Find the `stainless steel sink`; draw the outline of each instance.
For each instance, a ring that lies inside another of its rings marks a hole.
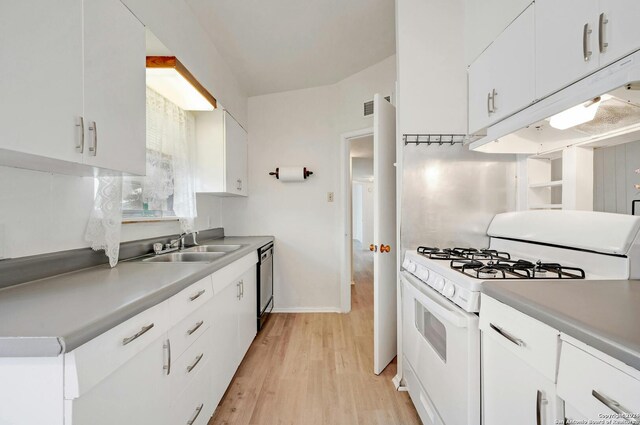
[[[211,262],[227,254],[223,252],[177,252],[175,253],[161,254],[153,257],[142,259],[143,262],[182,262]]]
[[[204,253],[228,253],[236,251],[243,247],[243,245],[238,245],[226,244],[228,245],[221,244],[216,245],[200,245],[185,249],[183,252]]]

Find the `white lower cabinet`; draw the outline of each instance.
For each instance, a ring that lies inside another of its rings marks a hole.
[[[214,359],[212,363],[212,399],[217,403],[221,399],[257,332],[257,270],[255,264],[215,295],[212,304],[213,315],[212,338],[215,348],[213,355]],[[219,344],[222,340],[225,344]]]
[[[483,394],[482,406],[483,418],[483,424],[551,425],[557,423],[556,419],[563,417],[558,411],[560,404],[556,396],[555,384],[527,363],[506,349],[492,337],[483,334],[482,340]]]
[[[169,299],[143,312],[64,355],[64,422],[52,421],[51,424],[78,425],[102,425],[125,424],[154,425],[205,425],[211,417],[257,333],[257,253],[254,252],[195,283]],[[36,425],[35,421],[28,419],[19,425]],[[0,413],[0,425],[5,423]]]
[[[604,419],[610,419],[612,423],[625,423],[625,414],[629,419],[640,420],[640,372],[609,358],[605,361],[608,356],[598,352],[599,358],[563,340],[560,361],[558,379],[558,394],[566,402],[566,419],[587,419],[595,423]]]
[[[169,425],[165,409],[169,402],[170,390],[170,380],[162,366],[166,363],[164,346],[165,338],[158,338],[101,382],[77,399],[65,401],[65,425],[93,425],[138,424]]]

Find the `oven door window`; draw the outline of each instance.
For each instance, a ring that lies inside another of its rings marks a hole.
[[[417,300],[415,300],[415,325],[418,331],[434,350],[442,360],[446,363],[447,357],[446,347],[447,345],[447,336],[446,329],[443,323],[436,317],[425,307]]]

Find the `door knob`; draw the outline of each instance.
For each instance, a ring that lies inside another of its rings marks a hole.
[[[369,249],[373,252],[377,252],[377,245],[371,244],[370,243]]]
[[[391,249],[389,245],[387,245],[381,244],[380,248],[380,252],[382,253],[386,252],[389,253]]]

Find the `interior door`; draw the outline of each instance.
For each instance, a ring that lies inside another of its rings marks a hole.
[[[377,93],[374,97],[374,243],[378,247],[374,253],[374,372],[379,375],[397,354],[396,296],[397,276],[395,245],[396,239],[396,148],[395,144],[396,132],[396,116],[395,107]]]

